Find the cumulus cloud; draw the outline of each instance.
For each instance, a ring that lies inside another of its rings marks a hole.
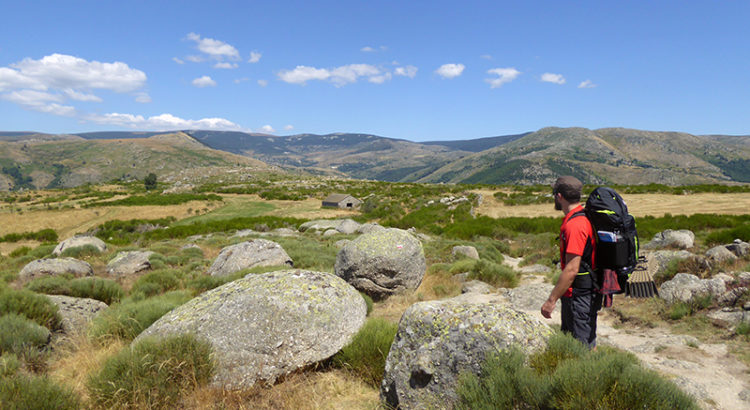
[[[221,69],[234,69],[238,68],[238,64],[234,63],[226,62],[217,62],[214,66],[214,68]]]
[[[373,83],[383,83],[390,78],[390,73],[384,72],[374,66],[366,64],[351,64],[330,69],[320,68],[305,66],[298,66],[292,70],[283,70],[278,73],[278,77],[283,81],[288,83],[304,85],[308,81],[316,80],[323,81],[329,81],[338,87],[355,82],[362,77]]]
[[[198,50],[214,59],[221,60],[223,59],[238,60],[240,57],[238,50],[228,43],[210,38],[203,38],[198,34],[192,32],[187,35],[187,39],[195,42]]]
[[[258,130],[261,132],[270,134],[275,133],[275,132],[274,128],[270,125],[264,125]]]
[[[258,52],[253,51],[250,55],[250,59],[247,61],[250,63],[255,63],[259,62],[262,56],[262,54]]]
[[[413,78],[416,76],[418,69],[417,67],[410,65],[403,67],[398,67],[394,70],[394,74],[399,76],[403,76],[411,78]]]
[[[514,68],[495,68],[487,71],[488,74],[492,74],[497,75],[497,78],[489,78],[484,80],[491,85],[491,88],[496,88],[500,87],[504,84],[512,81],[516,79],[516,78],[522,73]]]
[[[197,120],[190,120],[181,118],[167,113],[146,118],[145,116],[120,113],[109,113],[104,115],[93,114],[85,117],[86,120],[101,124],[138,129],[160,130],[195,129],[230,130],[242,130],[242,127],[224,118],[205,118]]]
[[[197,78],[192,81],[192,84],[197,87],[202,88],[212,86],[216,86],[217,83],[209,76],[204,76]]]
[[[457,77],[461,75],[465,68],[464,64],[456,64],[450,63],[452,64],[445,64],[440,67],[434,72],[444,78],[449,79]]]
[[[492,55],[486,54],[484,54],[479,57],[482,59],[489,60],[493,60],[493,59]]]
[[[360,51],[365,52],[374,52],[375,50],[374,48],[369,46],[364,46],[366,47],[362,47]]]
[[[172,60],[176,63],[181,65],[185,64],[184,60],[181,59],[177,57],[173,57]]]
[[[136,97],[136,102],[141,103],[148,103],[152,102],[152,100],[150,96],[147,93],[143,92],[142,93],[138,93]]]
[[[293,130],[294,128],[294,126],[292,125],[286,125],[285,127],[284,125],[284,130],[287,131]]]
[[[106,90],[118,93],[134,93],[145,85],[147,77],[142,71],[129,67],[126,63],[120,62],[109,63],[96,61],[90,61],[74,56],[59,54],[53,54],[37,60],[28,58],[7,67],[0,67],[0,98],[20,105],[28,109],[57,115],[68,116],[76,116],[76,108],[63,104],[69,100],[81,102],[102,102],[102,98],[94,94],[95,90]]]
[[[579,88],[593,88],[597,86],[597,85],[592,82],[591,80],[587,79],[579,84],[578,87]]]
[[[544,82],[548,82],[557,84],[561,85],[566,83],[566,81],[563,75],[559,74],[549,73],[544,73],[541,77],[541,81]]]
[[[266,87],[268,85],[268,81],[266,80],[261,79],[257,81],[257,84],[262,87]]]
[[[187,60],[194,63],[200,63],[205,61],[205,60],[202,56],[194,55],[189,55],[184,58]]]

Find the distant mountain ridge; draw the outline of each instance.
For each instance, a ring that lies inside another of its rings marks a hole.
[[[619,128],[596,129],[547,127],[534,132],[467,140],[415,142],[362,133],[302,134],[285,136],[231,131],[192,130],[170,133],[146,132],[105,132],[52,135],[29,132],[0,133],[0,141],[13,141],[18,144],[28,140],[51,144],[69,142],[74,140],[92,142],[140,140],[149,141],[164,135],[180,135],[193,141],[192,147],[223,151],[287,168],[302,168],[318,173],[387,181],[506,184],[525,184],[548,183],[561,174],[576,175],[587,183],[618,184],[660,183],[674,185],[705,183],[750,183],[750,136],[707,135],[699,136],[676,132],[658,132]],[[0,151],[0,162],[7,162]]]

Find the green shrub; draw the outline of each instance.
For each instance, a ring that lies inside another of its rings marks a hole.
[[[46,297],[27,290],[14,290],[6,288],[0,292],[0,316],[13,313],[22,315],[40,325],[44,326],[53,331],[59,328],[61,324],[61,319],[59,315],[57,306]]]
[[[12,313],[0,316],[0,353],[13,353],[17,355],[22,354],[25,349],[29,347],[37,348],[46,345],[49,340],[50,334],[49,330],[45,327],[41,326],[21,315]]]
[[[50,256],[56,246],[55,244],[43,244],[32,250],[29,254],[36,259],[41,259]]]
[[[70,257],[78,259],[98,255],[101,253],[98,248],[93,245],[85,245],[81,246],[68,248],[63,251],[60,256],[63,257]]]
[[[109,338],[117,338],[125,340],[132,340],[145,329],[169,311],[191,299],[191,295],[184,291],[174,291],[163,295],[139,300],[126,299],[119,303],[111,306],[95,318],[89,334],[97,340],[105,340]]]
[[[662,409],[699,409],[694,400],[672,383],[662,378],[654,372],[642,368],[635,356],[604,347],[592,352],[568,335],[552,337],[546,350],[531,356],[529,366],[524,366],[525,356],[518,350],[512,349],[492,355],[485,362],[479,376],[471,373],[462,373],[457,392],[461,401],[457,407],[467,409],[482,409],[505,408],[528,409],[544,408],[565,409],[589,408],[594,409],[632,409],[639,408]]]
[[[32,250],[30,247],[26,246],[22,246],[20,247],[15,249],[8,254],[9,257],[14,258],[27,255]]]
[[[179,286],[180,282],[174,272],[170,270],[160,270],[150,272],[140,277],[132,287],[131,292],[142,292],[147,296],[151,296],[175,289]]]
[[[25,288],[34,292],[53,295],[72,295],[72,290],[70,284],[72,275],[60,275],[58,276],[46,276],[33,279],[25,285]]]
[[[151,269],[156,270],[166,269],[167,267],[167,263],[166,258],[163,254],[155,253],[149,256],[149,262],[151,266]]]
[[[211,347],[209,343],[197,339],[191,335],[180,335],[162,339],[147,338],[130,347],[124,348],[121,352],[107,360],[99,371],[91,375],[86,384],[93,403],[97,406],[103,408],[175,408],[181,396],[209,382],[215,368],[211,356]]]
[[[245,276],[245,271],[225,276],[220,276],[200,275],[191,280],[187,283],[186,287],[192,290],[193,294],[197,295],[204,292],[215,288]]]
[[[16,354],[10,353],[3,353],[0,357],[0,379],[14,375],[18,372],[21,367],[21,362],[18,358]]]
[[[116,281],[109,279],[97,277],[85,277],[75,279],[70,282],[71,290],[71,296],[83,298],[89,298],[101,301],[109,305],[119,301],[124,296],[124,292],[122,288]]]
[[[497,287],[510,288],[517,286],[519,281],[517,273],[510,267],[492,262],[479,259],[470,271],[469,280],[476,279]]]
[[[377,388],[382,381],[385,367],[385,362],[398,329],[398,325],[381,318],[369,318],[350,343],[334,356],[332,360],[333,365],[337,367],[351,370],[366,383]]]
[[[69,388],[61,386],[45,377],[18,375],[8,377],[0,378],[0,407],[7,410],[52,409],[61,410],[82,408],[80,400],[73,391]]]
[[[374,303],[371,297],[365,293],[359,292],[365,301],[367,310],[367,315],[370,316],[368,315],[372,312],[374,305]]]

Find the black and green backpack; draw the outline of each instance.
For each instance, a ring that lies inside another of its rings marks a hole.
[[[627,206],[620,195],[612,189],[607,187],[598,187],[592,191],[586,202],[585,211],[587,217],[591,223],[596,236],[596,245],[595,262],[597,270],[608,269],[616,271],[621,289],[626,289],[628,279],[638,262],[638,237],[634,218],[628,212]]]

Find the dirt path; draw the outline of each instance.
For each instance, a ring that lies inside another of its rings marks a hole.
[[[627,328],[618,326],[619,320],[611,310],[603,309],[600,313],[597,332],[598,342],[603,345],[610,345],[635,354],[645,366],[665,375],[682,388],[698,399],[702,407],[708,409],[750,409],[750,402],[741,400],[740,393],[750,388],[750,368],[730,354],[726,344],[705,344],[691,336],[674,334],[662,327],[650,328],[631,327]],[[550,324],[560,325],[559,303],[551,319],[544,319],[539,310],[526,312]],[[526,275],[522,280],[522,284],[541,282],[545,278],[537,275]],[[519,261],[507,257],[505,263],[512,266]]]

